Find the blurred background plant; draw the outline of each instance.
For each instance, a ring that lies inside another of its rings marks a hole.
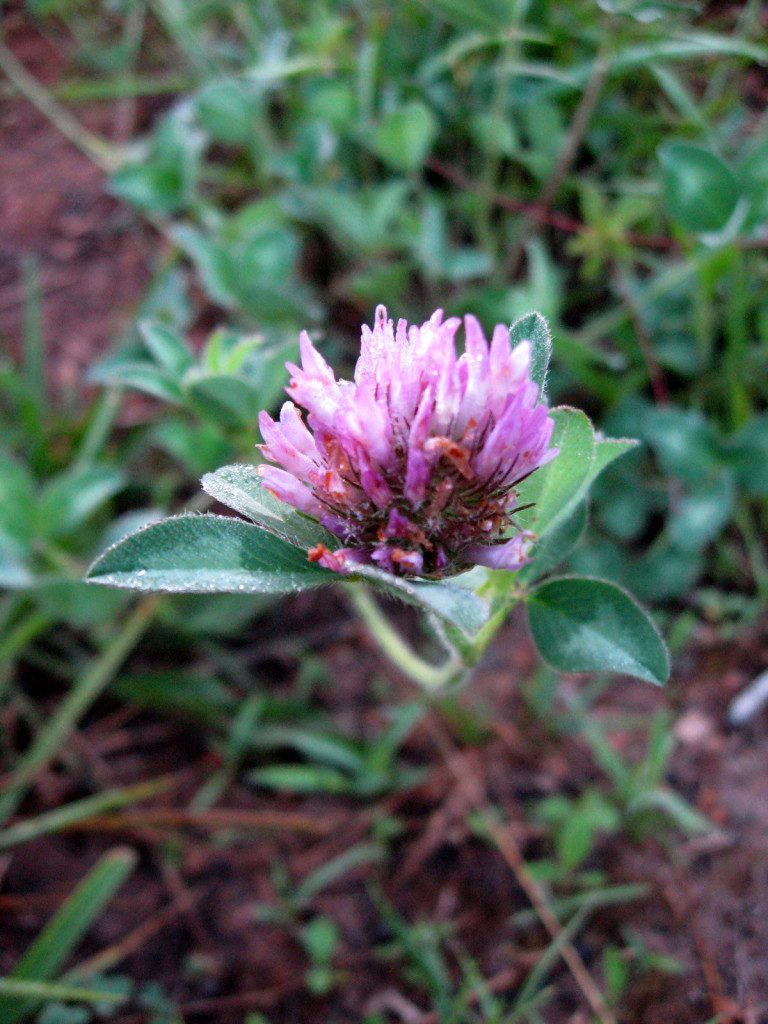
[[[487,327],[539,309],[555,332],[549,396],[585,407],[607,435],[638,437],[644,445],[609,467],[593,487],[592,523],[569,564],[622,582],[653,607],[685,666],[706,626],[721,641],[754,635],[768,596],[768,230],[767,29],[760,2],[730,6],[645,0],[344,2],[340,0],[29,0],[4,9],[66,56],[60,76],[41,85],[14,54],[13,30],[0,45],[4,103],[30,101],[105,173],[104,187],[145,221],[155,240],[150,284],[109,355],[94,350],[86,389],[74,396],[52,391],[47,378],[55,325],[45,324],[40,265],[33,253],[13,268],[23,282],[23,331],[0,359],[0,694],[3,710],[0,844],[11,850],[125,808],[154,796],[96,770],[78,743],[80,724],[120,712],[178,724],[203,760],[184,813],[202,815],[265,792],[285,810],[304,797],[373,809],[362,854],[331,864],[376,878],[406,861],[397,803],[424,783],[424,722],[435,713],[460,749],[491,751],[494,717],[472,702],[417,708],[381,678],[372,686],[385,715],[359,735],[327,688],[340,672],[320,656],[313,611],[298,612],[302,628],[286,633],[284,611],[261,597],[168,598],[139,601],[79,582],[92,556],[128,531],[173,510],[203,508],[197,479],[222,464],[255,459],[257,409],[277,406],[300,327],[309,327],[337,368],[352,367],[360,328],[378,302],[415,321],[437,306],[477,313]],[[384,945],[379,958],[440,1021],[538,1021],[568,1001],[558,961],[604,905],[633,906],[638,894],[590,863],[603,849],[704,831],[705,819],[670,782],[673,725],[665,717],[633,723],[648,749],[624,762],[584,701],[567,700],[530,669],[524,713],[555,752],[576,742],[586,765],[574,790],[556,774],[547,794],[523,785],[527,857],[564,929],[537,958],[526,989],[511,1004],[485,988],[486,965],[435,919],[420,933],[380,894],[362,893]],[[176,1021],[183,993],[143,988],[95,991],[118,954],[71,980],[55,959],[6,960],[0,996],[41,1023],[85,1021],[131,996],[149,1020]],[[285,878],[274,884],[284,932],[310,998],[328,998],[345,985],[344,944],[329,907],[314,906],[325,882],[300,895]],[[625,927],[601,935],[602,1020],[623,1012],[646,974],[678,970]],[[80,109],[96,102],[116,111],[114,137],[87,129]],[[178,836],[172,832],[158,862],[177,872]],[[64,916],[71,949],[87,925]],[[209,970],[186,962],[188,992]],[[247,824],[214,833],[226,850]],[[296,670],[277,688],[274,674],[287,656]],[[65,990],[86,978],[90,994],[74,1000]],[[61,835],[58,846],[75,858],[77,838]],[[386,1000],[364,1019],[390,1019]]]

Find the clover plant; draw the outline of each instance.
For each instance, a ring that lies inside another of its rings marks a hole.
[[[543,658],[558,670],[570,672],[613,671],[661,684],[668,678],[668,654],[654,623],[630,595],[615,584],[594,577],[551,574],[573,549],[585,528],[589,486],[607,465],[633,447],[635,441],[598,437],[585,413],[570,407],[547,407],[545,387],[552,335],[538,312],[494,330],[489,345],[476,318],[465,316],[463,352],[458,354],[456,340],[462,321],[436,312],[420,327],[390,320],[380,305],[372,329],[365,325],[353,381],[338,380],[305,331],[300,338],[301,366],[289,363],[289,396],[276,422],[267,412],[260,415],[264,461],[259,465],[229,465],[202,477],[206,493],[244,518],[209,514],[179,515],[145,527],[107,550],[91,568],[87,578],[96,583],[145,591],[283,594],[330,585],[346,587],[353,604],[392,661],[419,683],[433,690],[466,677],[516,603],[525,602],[532,636]],[[431,665],[410,648],[383,615],[370,590],[391,594],[420,608],[449,653],[442,665]]]

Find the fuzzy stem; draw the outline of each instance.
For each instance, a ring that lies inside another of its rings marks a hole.
[[[456,681],[468,670],[468,666],[455,650],[443,664],[435,666],[425,661],[414,652],[390,623],[363,584],[356,583],[346,588],[349,601],[382,651],[401,672],[429,692],[437,692],[452,682]]]

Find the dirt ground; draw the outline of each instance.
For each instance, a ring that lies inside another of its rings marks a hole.
[[[126,785],[166,773],[177,776],[173,789],[145,806],[161,817],[97,819],[87,829],[36,842],[5,862],[0,901],[3,940],[0,968],[4,972],[97,856],[124,840],[142,852],[140,866],[78,953],[79,963],[107,946],[121,948],[120,974],[160,981],[188,1016],[229,1024],[242,1021],[245,1009],[262,1009],[274,1022],[331,1019],[357,1023],[365,1010],[387,1009],[395,1020],[425,1024],[433,1018],[374,949],[386,939],[367,884],[374,878],[405,919],[452,922],[456,945],[472,955],[501,991],[514,989],[547,939],[541,927],[512,928],[509,918],[529,905],[500,853],[474,834],[466,822],[471,805],[456,781],[457,770],[483,800],[501,809],[527,859],[542,855],[539,831],[522,809],[532,801],[555,792],[577,794],[601,776],[582,740],[555,736],[527,710],[518,689],[534,665],[520,620],[513,620],[504,630],[461,700],[485,721],[490,735],[476,745],[456,742],[448,759],[428,719],[413,732],[401,756],[427,773],[418,784],[375,802],[329,797],[277,797],[235,782],[210,816],[176,821],[217,763],[198,730],[104,699],[91,714],[73,749],[76,765],[44,774],[25,810],[34,814],[85,794],[90,786]],[[763,1024],[768,1020],[768,775],[768,714],[737,733],[724,724],[727,704],[768,656],[768,635],[762,633],[725,648],[707,646],[682,660],[665,694],[641,683],[617,681],[600,700],[597,716],[649,716],[662,706],[673,708],[679,742],[669,781],[719,826],[720,833],[702,839],[630,842],[621,836],[602,839],[587,866],[608,872],[612,884],[646,882],[649,895],[633,904],[599,911],[576,945],[587,966],[596,967],[600,951],[629,926],[650,950],[679,960],[683,975],[655,975],[632,989],[631,1024],[702,1024],[719,1012],[723,1021]],[[312,650],[327,667],[317,698],[342,734],[363,739],[383,728],[382,706],[413,699],[413,690],[382,663],[340,603],[305,596],[256,624],[247,642],[254,652],[253,678],[273,696],[289,695],[299,663],[282,633],[287,616],[298,634],[317,638]],[[336,963],[348,978],[327,1001],[308,996],[304,983],[306,957],[286,930],[257,922],[253,908],[257,902],[276,903],[269,867],[280,860],[296,880],[367,837],[373,820],[394,816],[403,828],[386,863],[352,871],[315,901],[313,909],[331,914],[341,927],[344,948]],[[226,824],[226,814],[275,815],[274,828],[258,827],[231,845],[210,843],[211,829]],[[586,1022],[577,992],[559,968],[559,998],[548,1008],[547,1022]],[[632,748],[630,731],[611,734],[617,749]],[[118,1016],[119,1024],[139,1024],[144,1014]],[[565,680],[565,691],[583,684]]]
[[[80,389],[85,368],[100,354],[105,353],[130,319],[136,303],[149,280],[157,245],[156,237],[128,208],[112,199],[105,190],[104,174],[29,103],[14,97],[9,87],[0,97],[0,342],[17,352],[22,337],[26,296],[22,272],[23,260],[33,257],[37,263],[42,300],[44,335],[48,345],[50,382],[59,394],[70,394]],[[60,44],[29,27],[18,10],[3,14],[5,39],[19,61],[42,83],[50,86],[60,77],[66,56]],[[122,125],[114,109],[105,103],[78,107],[77,115],[87,129],[111,139]]]
[[[509,916],[527,907],[526,898],[502,857],[467,826],[468,801],[454,774],[459,771],[483,798],[502,811],[526,857],[542,855],[539,834],[522,813],[526,803],[553,792],[577,793],[602,776],[581,740],[555,736],[529,714],[518,690],[534,661],[519,620],[503,630],[462,701],[485,712],[491,737],[447,757],[427,722],[418,727],[404,748],[403,759],[427,770],[422,782],[381,801],[273,796],[234,782],[216,807],[235,812],[282,815],[277,828],[257,828],[249,839],[229,845],[208,842],[212,818],[164,825],[110,821],[26,846],[22,854],[0,859],[0,972],[8,972],[23,948],[97,857],[122,839],[141,852],[139,868],[81,948],[79,962],[112,945],[121,949],[120,973],[161,982],[189,1019],[241,1023],[246,1010],[262,1009],[275,1022],[326,1020],[357,1022],[376,1008],[407,1024],[434,1020],[373,948],[386,939],[367,884],[374,877],[404,918],[453,921],[456,943],[474,956],[499,991],[513,990],[547,940],[541,928],[514,930]],[[588,966],[596,968],[600,950],[629,925],[653,951],[679,959],[686,973],[632,988],[631,1024],[702,1024],[720,1012],[722,1021],[767,1024],[768,1012],[768,711],[737,732],[726,725],[726,705],[768,662],[768,632],[756,630],[736,643],[719,645],[702,629],[692,652],[677,658],[673,681],[663,694],[644,684],[617,681],[600,699],[599,715],[647,715],[669,706],[679,740],[669,781],[721,830],[716,836],[686,841],[629,843],[623,836],[603,839],[589,865],[606,870],[614,883],[643,881],[651,887],[648,897],[632,905],[601,910],[576,947]],[[75,391],[85,367],[125,325],[150,276],[158,241],[131,211],[105,195],[103,176],[29,104],[5,91],[0,99],[0,340],[17,348],[25,306],[19,261],[30,253],[40,262],[45,336],[50,345],[53,382],[60,391]],[[217,761],[196,728],[123,706],[108,697],[99,702],[80,732],[67,765],[42,776],[24,811],[37,814],[101,786],[127,784],[168,772],[176,775],[175,787],[145,807],[182,813]],[[298,666],[281,630],[285,620],[310,638],[327,671],[318,696],[340,731],[361,738],[382,727],[381,678],[390,704],[412,698],[412,690],[381,662],[337,600],[305,596],[253,625],[254,677],[274,695],[290,691]],[[314,904],[341,924],[343,984],[326,1000],[309,997],[304,984],[305,956],[286,931],[255,921],[253,903],[275,901],[269,867],[279,858],[296,879],[368,836],[372,821],[390,814],[404,826],[387,863],[356,870],[325,892]],[[13,16],[5,35],[20,61],[43,82],[54,82],[61,69],[61,50]],[[558,967],[559,997],[547,1011],[547,1021],[586,1024],[588,1017],[563,968]],[[77,111],[88,126],[109,134],[116,112],[99,105]],[[633,744],[629,731],[611,734],[618,748]],[[146,1013],[116,1017],[120,1024],[140,1024]]]

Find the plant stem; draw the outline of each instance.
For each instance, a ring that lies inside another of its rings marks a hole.
[[[347,588],[349,601],[383,652],[393,664],[409,678],[430,692],[438,691],[450,683],[457,680],[468,670],[468,666],[455,650],[442,665],[432,665],[417,655],[388,621],[377,604],[363,584],[356,583]]]
[[[80,442],[73,468],[81,469],[91,464],[96,457],[100,454],[108,439],[122,402],[122,390],[117,388],[108,388],[100,397],[91,416],[86,430]]]
[[[158,599],[153,597],[141,601],[124,623],[120,632],[94,661],[79,681],[75,684],[55,715],[40,732],[22,757],[14,772],[12,781],[0,798],[0,824],[4,823],[15,811],[36,775],[58,752],[81,717],[110,682],[122,663],[141,637],[155,613]]]
[[[55,1000],[59,1002],[79,1002],[97,1004],[105,1003],[116,1004],[127,1001],[126,994],[106,991],[101,989],[89,989],[82,987],[52,982],[2,977],[0,981],[0,994],[14,999]]]
[[[167,775],[131,787],[108,790],[73,802],[28,820],[23,821],[0,832],[0,849],[5,849],[34,840],[42,836],[61,831],[94,815],[103,814],[119,810],[128,805],[133,805],[170,788],[174,780]]]
[[[0,41],[0,68],[19,92],[27,98],[68,139],[106,173],[110,173],[116,169],[122,161],[115,147],[87,130],[32,76],[4,43]]]
[[[760,533],[756,527],[749,507],[744,502],[737,506],[734,518],[743,539],[758,595],[764,601],[768,600],[768,562]]]
[[[554,166],[543,186],[536,206],[545,212],[556,198],[568,174],[581,146],[598,103],[608,70],[609,44],[610,37],[606,37],[595,57],[591,72],[559,152]],[[524,248],[524,242],[520,241],[511,252],[507,264],[510,269],[511,276],[515,274]],[[530,230],[526,232],[525,242],[538,235],[541,229],[541,221],[535,220],[529,223]]]
[[[41,611],[35,609],[9,629],[0,643],[0,666],[13,660],[19,652],[25,648],[27,644],[47,628],[51,622],[50,616]]]
[[[23,651],[34,638],[47,629],[51,622],[50,617],[41,611],[33,610],[28,616],[24,618],[5,634],[0,643],[0,701],[4,699],[13,675],[13,662],[19,652]]]

